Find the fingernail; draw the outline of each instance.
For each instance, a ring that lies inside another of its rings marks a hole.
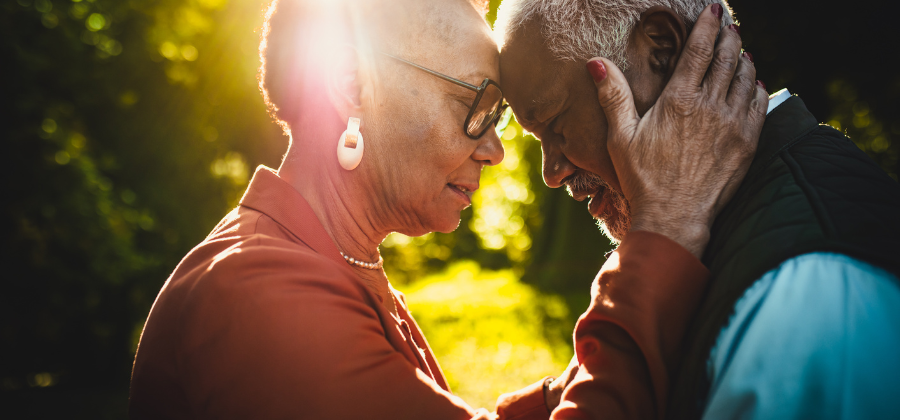
[[[598,83],[604,80],[607,76],[607,71],[604,65],[601,60],[592,60],[587,63],[587,68],[595,82]]]
[[[711,6],[711,10],[714,15],[719,19],[721,19],[723,14],[723,9],[720,3],[715,3]]]
[[[748,59],[751,63],[754,62],[754,59],[751,53],[745,51],[745,52],[742,53],[742,57],[743,56]]]
[[[767,90],[765,83],[759,80],[757,80],[756,83],[756,85],[761,87],[765,90]]]
[[[732,25],[728,25],[728,27],[738,33],[739,36],[741,32],[739,25],[735,24],[730,24]]]

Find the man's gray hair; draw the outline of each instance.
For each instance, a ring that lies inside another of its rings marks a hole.
[[[700,13],[708,5],[718,1],[724,8],[723,25],[734,23],[731,10],[725,0],[504,0],[499,8],[495,31],[501,46],[526,23],[535,20],[540,24],[542,35],[550,51],[560,60],[584,60],[596,56],[601,56],[611,60],[624,71],[627,66],[626,53],[628,38],[634,26],[638,21],[642,12],[653,6],[662,5],[673,9],[683,20],[689,32]]]

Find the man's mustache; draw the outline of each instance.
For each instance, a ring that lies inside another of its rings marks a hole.
[[[568,191],[570,195],[577,200],[583,200],[588,195],[593,194],[602,188],[607,190],[610,186],[599,176],[593,173],[580,169],[562,181],[562,184],[566,185]]]

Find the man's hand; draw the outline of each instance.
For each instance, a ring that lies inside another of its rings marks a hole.
[[[765,118],[768,100],[764,86],[755,81],[755,70],[750,56],[741,52],[741,41],[738,32],[731,28],[720,29],[722,7],[715,3],[701,13],[690,35],[672,77],[656,103],[641,119],[636,112],[632,94],[624,75],[612,62],[603,58],[592,58],[587,65],[595,80],[600,103],[609,122],[608,148],[624,194],[632,208],[632,230],[644,230],[663,234],[676,241],[699,258],[708,242],[710,227],[716,215],[735,193],[751,163]]]

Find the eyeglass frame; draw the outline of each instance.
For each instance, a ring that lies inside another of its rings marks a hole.
[[[470,138],[474,140],[480,139],[492,126],[496,129],[502,117],[509,105],[504,101],[502,90],[499,84],[489,78],[485,78],[481,85],[477,86],[427,68],[404,59],[382,51],[381,54],[416,68],[444,80],[476,92],[476,96],[471,106],[468,114],[464,122],[463,129],[464,133]],[[491,84],[495,85],[500,93],[500,103],[497,108],[496,113],[492,118],[492,120],[481,132],[474,136],[469,133],[469,124],[482,97],[485,90]]]

